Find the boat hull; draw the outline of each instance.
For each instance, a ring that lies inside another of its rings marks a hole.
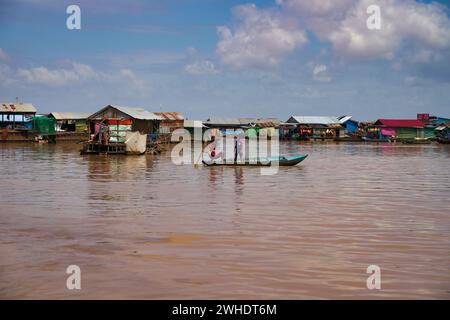
[[[450,144],[450,140],[439,138],[437,140],[438,143],[443,144]]]
[[[223,163],[219,163],[202,161],[205,166],[271,166],[274,162],[269,159],[265,161],[250,162],[246,161],[247,162]],[[287,157],[283,156],[279,157],[278,165],[281,166],[293,166],[303,161],[308,155],[301,155],[297,156],[291,156]]]
[[[413,140],[405,140],[404,139],[403,144],[431,144],[431,141],[426,139],[418,139],[420,140],[415,139]]]

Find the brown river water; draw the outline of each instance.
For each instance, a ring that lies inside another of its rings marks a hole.
[[[77,299],[117,298],[122,299],[329,299],[374,299],[425,298],[450,299],[450,145],[358,144],[302,144],[294,142],[282,144],[282,152],[308,153],[309,157],[296,167],[282,167],[276,175],[262,176],[257,168],[175,166],[170,160],[170,152],[157,156],[80,156],[77,145],[0,144],[1,189],[0,194],[0,298]],[[81,270],[81,290],[67,290],[66,267],[77,264]],[[367,267],[373,264],[381,268],[381,290],[370,290],[366,288]]]

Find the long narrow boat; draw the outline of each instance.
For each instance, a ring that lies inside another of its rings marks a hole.
[[[441,144],[450,144],[450,139],[438,138],[437,137],[437,142]]]
[[[411,139],[403,140],[403,144],[431,144],[431,140],[423,138],[414,138],[416,139]]]
[[[203,164],[206,166],[270,166],[273,162],[277,161],[277,157],[270,157],[262,160],[254,161],[236,162],[232,163],[222,162],[222,161],[218,163],[214,162],[209,162],[202,160]],[[305,159],[309,155],[296,155],[294,156],[280,156],[278,159],[278,166],[293,166],[299,163]]]

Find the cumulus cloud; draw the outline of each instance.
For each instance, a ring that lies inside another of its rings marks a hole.
[[[321,65],[316,65],[313,69],[312,75],[313,73],[313,79],[317,81],[324,82],[328,82],[332,79],[328,72],[328,69],[326,65],[320,64]]]
[[[73,62],[69,68],[49,69],[43,66],[26,69],[20,68],[17,72],[17,76],[27,82],[33,84],[41,84],[51,86],[63,86],[69,84],[80,83],[78,82],[94,79],[98,79],[100,76],[91,66]]]
[[[140,77],[130,68],[123,68],[114,70],[110,70],[105,72],[96,70],[90,66],[85,64],[74,62],[70,62],[68,66],[64,68],[50,69],[44,66],[29,68],[19,68],[12,77],[16,81],[20,81],[34,85],[41,85],[51,87],[58,87],[76,85],[88,82],[103,82],[118,87],[125,88],[131,92],[146,95],[149,91],[149,87],[146,82]]]
[[[219,73],[215,66],[214,63],[208,60],[203,60],[205,61],[196,61],[192,63],[185,66],[185,71],[193,75],[211,74],[215,74]]]
[[[4,86],[8,86],[14,83],[15,82],[14,75],[12,68],[5,64],[1,64],[0,62],[0,88]]]
[[[327,35],[335,50],[347,56],[366,58],[381,58],[392,59],[405,43],[409,42],[416,46],[434,49],[441,49],[450,46],[450,22],[440,5],[417,3],[411,1],[383,0],[378,2],[381,9],[381,30],[369,30],[365,25],[367,18],[366,10],[373,0],[361,0],[347,14],[338,27]]]
[[[345,57],[363,59],[394,59],[401,51],[420,51],[425,49],[432,52],[429,57],[433,56],[436,52],[450,48],[450,21],[445,6],[435,2],[425,3],[414,0],[323,0],[319,1],[303,0],[277,0],[278,7],[268,9],[258,9],[254,4],[235,7],[234,15],[238,20],[238,24],[233,30],[224,26],[218,28],[219,38],[217,52],[222,62],[237,67],[276,65],[284,56],[307,41],[305,31],[313,32],[321,42],[330,43],[335,53]],[[367,7],[375,4],[381,8],[381,30],[368,30],[367,25],[368,14]]]
[[[140,93],[145,94],[145,92],[149,90],[149,89],[145,81],[137,76],[131,69],[123,69],[119,70],[118,78],[122,78],[121,79],[126,81],[129,87]]]
[[[276,11],[259,9],[253,4],[236,6],[232,12],[237,21],[237,25],[231,29],[225,26],[218,27],[219,40],[216,51],[222,62],[236,68],[253,67],[265,67],[276,65],[280,59],[291,52],[297,47],[307,43],[307,38],[305,32],[299,28],[294,21],[282,16]]]
[[[450,21],[446,14],[444,6],[433,2],[428,4],[416,2],[415,0],[329,0],[319,1],[297,0],[286,0],[281,5],[286,9],[285,13],[292,12],[312,31],[322,40],[329,41],[332,45],[335,51],[345,56],[361,58],[379,58],[392,59],[395,55],[405,44],[410,43],[417,47],[426,47],[432,49],[441,49],[450,47]],[[369,30],[366,25],[368,17],[367,8],[374,4],[381,8],[381,30]]]

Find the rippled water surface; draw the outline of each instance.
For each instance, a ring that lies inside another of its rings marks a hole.
[[[168,153],[160,156],[79,156],[77,145],[0,144],[0,298],[256,298],[282,298],[291,299],[314,298],[450,298],[450,147],[445,145],[339,144],[307,144],[291,143],[282,145],[283,152],[310,154],[299,166],[281,168],[275,176],[262,176],[258,168],[173,166]],[[66,290],[66,267],[73,264],[81,267],[81,291]],[[366,288],[366,268],[373,264],[381,267],[382,289],[373,291]]]

